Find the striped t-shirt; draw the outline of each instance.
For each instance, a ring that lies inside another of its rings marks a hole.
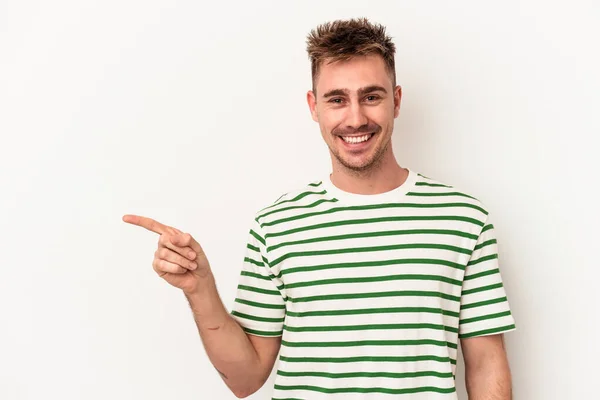
[[[499,269],[496,237],[486,209],[478,199],[410,170],[407,180],[398,188],[381,194],[363,195],[345,192],[334,186],[329,176],[283,196],[268,207],[258,212],[249,233],[245,258],[232,314],[247,333],[262,336],[283,336],[272,399],[375,399],[400,397],[414,399],[456,399],[455,374],[459,339],[505,332],[515,329]]]

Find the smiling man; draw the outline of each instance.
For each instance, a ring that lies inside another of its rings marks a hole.
[[[332,156],[333,172],[331,179],[338,187],[357,193],[376,193],[389,190],[398,186],[406,179],[408,171],[399,167],[394,156],[391,143],[394,120],[399,114],[401,87],[394,85],[393,73],[381,55],[367,53],[348,60],[329,59],[316,61],[322,64],[314,73],[314,89],[308,93],[307,98],[313,119],[319,123],[322,135],[330,150]],[[318,37],[312,37],[312,46],[319,47]]]
[[[183,290],[190,303],[207,354],[229,388],[239,397],[245,397],[262,387],[278,359],[273,399],[456,399],[455,377],[459,343],[463,351],[470,400],[507,400],[511,398],[511,377],[503,341],[503,333],[516,329],[500,274],[495,231],[486,207],[473,196],[399,165],[394,156],[391,141],[395,118],[399,116],[401,89],[396,83],[394,58],[395,48],[383,27],[360,18],[323,24],[309,34],[308,44],[313,80],[307,99],[312,118],[317,122],[331,155],[332,171],[301,188],[289,192],[256,214],[248,235],[248,243],[233,311],[227,312],[217,292],[211,267],[199,244],[189,235],[145,217],[125,216],[124,220],[160,233],[161,237],[153,265],[159,276]]]

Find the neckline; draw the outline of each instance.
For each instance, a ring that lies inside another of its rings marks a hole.
[[[399,186],[386,192],[374,194],[358,194],[344,191],[333,184],[331,180],[331,174],[327,174],[322,181],[325,191],[339,201],[343,203],[358,205],[359,204],[369,204],[384,203],[399,202],[410,190],[414,188],[417,180],[417,173],[411,169],[405,167],[409,172],[405,181]]]

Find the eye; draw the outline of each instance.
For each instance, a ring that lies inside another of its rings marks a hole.
[[[339,104],[341,104],[343,100],[344,99],[338,98],[333,98],[329,100],[330,103]]]
[[[367,101],[371,101],[369,102],[375,101],[379,99],[379,96],[375,95],[370,95],[366,97]]]

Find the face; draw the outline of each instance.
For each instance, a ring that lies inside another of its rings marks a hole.
[[[387,71],[383,58],[379,55],[357,56],[349,61],[322,64],[315,85],[315,93],[309,90],[307,98],[312,117],[319,124],[322,135],[331,153],[333,163],[352,171],[361,172],[380,166],[386,159],[393,158],[391,140],[394,120],[399,114],[401,91],[400,86],[393,87],[392,77]]]

